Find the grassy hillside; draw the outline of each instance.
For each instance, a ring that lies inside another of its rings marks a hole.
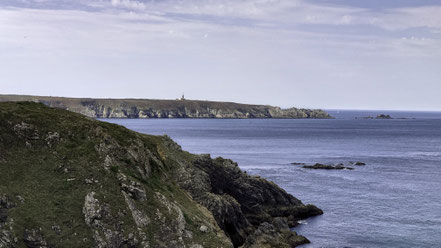
[[[244,245],[244,247],[262,247],[266,244],[277,244],[281,247],[290,247],[307,242],[306,238],[289,231],[288,227],[296,224],[297,220],[323,213],[313,205],[305,205],[275,185],[263,179],[243,174],[234,162],[220,158],[212,159],[206,155],[194,155],[181,150],[179,146],[167,137],[151,136],[137,133],[120,126],[90,119],[82,115],[59,109],[49,108],[42,104],[26,102],[12,103],[0,103],[0,247],[228,247]]]

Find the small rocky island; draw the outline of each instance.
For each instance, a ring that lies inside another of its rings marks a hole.
[[[228,159],[193,154],[183,151],[179,145],[166,136],[154,136],[137,133],[118,125],[98,121],[70,111],[48,107],[40,103],[22,102],[0,103],[0,247],[10,248],[19,247],[89,247],[110,248],[129,247],[182,248],[240,247],[249,248],[272,247],[293,247],[310,242],[307,238],[297,234],[289,229],[303,219],[322,214],[322,210],[313,205],[306,205],[273,183],[257,176],[252,176],[242,172],[236,163]]]
[[[332,118],[328,113],[322,110],[317,110],[293,108],[283,109],[275,106],[242,104],[230,102],[223,102],[192,100],[185,99],[183,95],[182,99],[170,100],[134,99],[108,99],[74,98],[16,95],[0,95],[0,102],[15,101],[29,101],[42,103],[48,106],[68,110],[94,118],[141,118],[145,119],[150,118],[222,118],[282,118],[286,119],[315,118],[325,119]]]
[[[378,115],[377,115],[375,119],[391,119],[393,118],[389,115],[382,114]]]
[[[364,117],[361,117],[361,119],[393,119],[390,115],[380,114],[375,117],[371,116]],[[359,117],[355,118],[358,119],[358,118]]]
[[[363,117],[357,117],[354,119],[379,119],[388,120],[397,119],[402,120],[413,119],[417,119],[414,117],[411,118],[407,117],[401,117],[395,118],[390,115],[380,114],[375,117],[371,116]]]
[[[317,163],[310,165],[309,165],[305,163],[300,163],[294,162],[296,163],[290,163],[293,165],[300,165],[303,167],[301,168],[310,169],[330,170],[345,170],[343,169],[350,170],[354,170],[354,167],[349,167],[352,166],[362,166],[367,165],[363,162],[358,161],[356,162],[351,161],[347,163],[350,166],[346,166],[344,163],[340,163],[336,165],[332,164],[327,164]]]
[[[355,169],[351,167],[346,167],[341,164],[335,165],[331,165],[325,164],[317,163],[313,165],[304,165],[303,168],[310,169],[315,169],[332,170],[340,170],[345,169],[351,170]]]

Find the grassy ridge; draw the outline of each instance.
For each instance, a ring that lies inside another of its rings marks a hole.
[[[116,125],[95,121],[81,115],[61,110],[48,108],[42,104],[28,103],[0,103],[0,195],[16,206],[7,210],[7,221],[0,224],[0,241],[2,228],[6,230],[12,229],[12,235],[17,238],[16,246],[23,247],[29,244],[22,238],[26,230],[37,230],[47,243],[55,247],[95,247],[94,233],[95,229],[85,224],[83,209],[85,196],[91,192],[96,192],[96,198],[106,209],[106,217],[102,217],[101,224],[110,230],[118,232],[122,240],[132,235],[141,240],[139,228],[134,221],[123,195],[118,175],[123,174],[127,176],[129,181],[140,184],[146,194],[146,201],[134,201],[137,208],[142,210],[151,223],[141,231],[147,236],[147,242],[154,247],[168,247],[171,243],[162,239],[178,240],[175,229],[167,226],[177,225],[177,211],[168,211],[164,203],[156,196],[161,193],[171,204],[176,204],[186,217],[185,230],[194,234],[190,238],[185,236],[183,243],[189,244],[214,245],[221,247],[229,247],[229,242],[216,224],[208,211],[190,199],[187,193],[183,191],[173,182],[162,180],[170,168],[164,165],[158,150],[162,145],[162,138],[158,137],[138,134]],[[141,176],[138,170],[141,160],[137,161],[134,156],[121,147],[143,148],[151,154],[150,162],[151,172],[147,180]],[[114,160],[109,170],[103,166],[105,157],[96,150],[98,145],[108,142],[116,144],[111,147]],[[213,231],[209,233],[202,233],[197,229],[202,225],[209,226]],[[154,221],[159,213],[163,221]],[[49,139],[55,133],[59,134],[59,138]],[[60,228],[60,232],[56,233],[53,228]],[[100,236],[106,236],[99,228]],[[92,183],[85,182],[92,179]],[[155,160],[160,163],[151,162]]]

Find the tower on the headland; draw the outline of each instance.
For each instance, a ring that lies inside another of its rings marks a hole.
[[[182,96],[180,100],[182,101],[186,100],[184,94],[182,94]]]

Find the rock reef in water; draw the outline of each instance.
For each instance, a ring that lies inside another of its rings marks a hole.
[[[349,164],[351,165],[362,166],[366,165],[366,163],[358,161],[350,161]]]
[[[28,103],[0,103],[0,247],[194,247],[292,247],[309,242],[306,238],[288,230],[300,220],[321,214],[321,210],[312,205],[306,205],[271,182],[259,177],[248,175],[240,170],[236,163],[228,159],[218,158],[213,159],[207,155],[195,155],[181,150],[180,146],[166,136],[153,136],[136,133],[120,126],[93,120],[82,115],[59,109],[49,108],[42,104]]]
[[[340,164],[338,165],[328,165],[317,163],[313,165],[304,165],[303,168],[310,169],[315,169],[332,170],[340,170],[345,169],[351,170],[355,169],[351,167],[347,167]]]
[[[379,115],[378,116],[377,114],[376,119],[391,119],[393,118],[389,115],[381,114]]]
[[[303,168],[308,169],[312,169],[331,170],[342,170],[344,169],[351,170],[355,169],[353,167],[345,166],[346,165],[342,163],[336,164],[338,165],[330,164],[325,164],[319,163],[311,164],[309,165],[305,163],[293,162],[292,165],[301,165],[302,167]],[[366,163],[358,161],[351,161],[347,163],[347,164],[351,166],[362,166],[366,165]]]
[[[322,110],[300,109],[296,108],[282,109],[278,107],[263,105],[253,105],[228,102],[222,102],[191,100],[162,100],[140,99],[100,99],[78,98],[48,97],[42,96],[0,95],[0,102],[11,101],[30,101],[43,103],[48,106],[69,110],[78,113],[95,118],[332,118],[329,114]]]
[[[389,115],[381,114],[379,115],[378,115],[375,117],[372,116],[362,117],[359,119],[395,119],[393,118]],[[407,119],[405,118],[400,118],[403,119]],[[356,119],[358,119],[357,117]]]

